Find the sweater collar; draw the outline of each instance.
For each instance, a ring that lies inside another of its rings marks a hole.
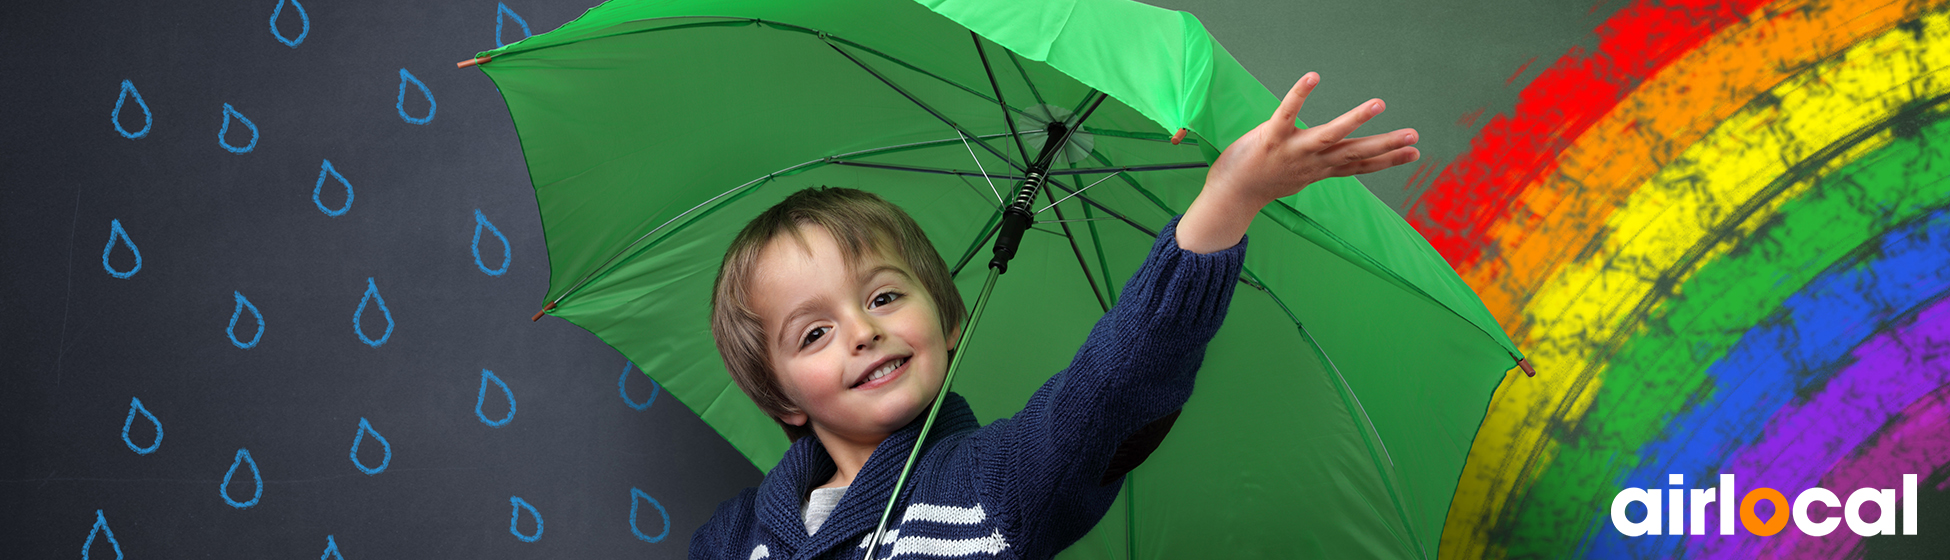
[[[807,536],[799,508],[812,488],[828,479],[837,471],[837,467],[817,436],[804,437],[794,442],[758,488],[758,519],[772,536],[796,556],[798,551],[816,550],[823,551],[838,545],[851,546],[861,539],[861,533],[873,531],[927,416],[923,413],[879,444],[853,480],[840,502],[816,534]],[[949,391],[922,453],[926,456],[942,438],[977,428],[979,424],[963,398]],[[910,497],[914,475],[910,473]]]

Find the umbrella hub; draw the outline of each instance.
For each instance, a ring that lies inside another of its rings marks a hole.
[[[1069,130],[1074,124],[1068,124],[1073,113],[1069,109],[1047,104],[1039,104],[1023,110],[1018,116],[1022,117],[1018,132],[1033,147],[1034,136],[1042,136],[1045,146],[1052,138],[1059,139],[1069,136],[1061,145],[1061,150],[1055,152],[1051,164],[1063,164],[1087,161],[1094,149],[1094,135],[1082,130]]]

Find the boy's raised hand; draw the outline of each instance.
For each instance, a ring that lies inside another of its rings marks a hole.
[[[1419,156],[1416,131],[1407,129],[1352,139],[1347,137],[1386,107],[1380,99],[1370,100],[1325,124],[1303,130],[1294,125],[1305,99],[1319,82],[1317,73],[1309,73],[1296,82],[1269,120],[1262,123],[1230,145],[1209,169],[1205,186],[1177,227],[1180,248],[1206,254],[1236,245],[1255,214],[1273,200],[1294,194],[1319,179],[1364,174],[1415,161]]]

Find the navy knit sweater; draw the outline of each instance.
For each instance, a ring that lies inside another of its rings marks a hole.
[[[880,558],[1049,558],[1082,537],[1101,519],[1117,495],[1123,477],[1104,478],[1120,443],[1148,424],[1181,408],[1190,395],[1206,346],[1222,322],[1242,265],[1246,242],[1213,254],[1196,254],[1177,247],[1174,218],[1161,232],[1144,264],[1125,285],[1122,299],[1097,323],[1070,366],[1049,379],[1018,414],[981,427],[961,396],[949,393],[877,554]],[[800,509],[811,489],[836,474],[836,465],[815,436],[797,440],[760,484],[721,504],[713,516],[691,539],[690,557],[740,560],[861,557],[924,420],[918,418],[880,443],[817,533],[807,536]]]

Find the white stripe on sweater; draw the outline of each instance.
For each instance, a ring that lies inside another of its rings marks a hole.
[[[769,557],[770,553],[768,547],[763,544],[759,544],[752,552],[750,556],[750,560],[760,560]]]
[[[888,531],[883,537],[880,544],[884,546],[895,541],[898,537],[899,529],[894,529]],[[872,535],[870,534],[863,538],[861,542],[856,548],[864,549],[868,546],[868,542],[872,540]]]
[[[908,537],[896,541],[892,548],[892,557],[898,557],[905,555],[932,556],[946,558],[964,557],[977,554],[996,555],[1010,546],[999,530],[995,530],[990,536],[956,540],[940,539],[925,537]]]
[[[900,522],[904,524],[913,521],[923,521],[956,525],[972,525],[980,523],[986,519],[986,515],[979,503],[968,508],[917,503],[907,509]]]

